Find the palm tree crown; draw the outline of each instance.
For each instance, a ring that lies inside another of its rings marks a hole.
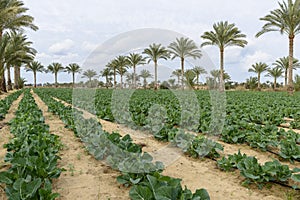
[[[147,86],[147,78],[149,78],[153,77],[151,73],[149,73],[151,72],[145,69],[143,69],[140,73],[140,75],[138,75],[144,79],[143,83],[144,81],[144,88],[148,87]]]
[[[199,85],[199,76],[202,74],[207,74],[207,72],[204,68],[199,66],[195,66],[193,69],[193,70],[196,75],[197,84]]]
[[[92,79],[92,78],[96,76],[97,76],[97,72],[95,70],[91,70],[89,69],[85,71],[84,71],[82,75],[82,78],[88,78],[89,80],[90,83]]]
[[[168,51],[165,47],[160,44],[157,44],[153,43],[147,48],[142,52],[147,55],[146,58],[147,59],[149,64],[152,60],[154,62],[155,74],[154,73],[155,81],[154,79],[155,89],[157,89],[157,63],[159,59],[163,59],[167,60],[170,56]]]
[[[75,73],[80,73],[81,71],[80,67],[79,65],[75,63],[73,63],[69,64],[67,67],[66,65],[65,71],[69,73],[72,73],[72,78],[73,88],[75,84]]]
[[[279,4],[279,8],[272,11],[269,14],[259,20],[265,21],[266,23],[262,28],[262,30],[255,35],[258,37],[265,33],[270,32],[277,31],[283,34],[288,35],[289,39],[289,57],[288,80],[288,85],[287,89],[291,95],[294,91],[293,80],[293,63],[294,39],[296,35],[300,33],[300,0],[287,0],[287,2],[277,3]]]
[[[117,67],[117,72],[120,76],[121,80],[121,88],[123,88],[123,76],[127,71],[127,70],[129,63],[128,58],[125,56],[119,56],[115,58],[115,63]]]
[[[220,91],[224,90],[223,83],[224,85],[224,79],[223,75],[224,67],[224,49],[229,46],[235,46],[244,47],[247,43],[247,41],[243,38],[246,38],[246,35],[241,33],[241,31],[234,25],[236,24],[229,24],[226,20],[225,22],[221,21],[222,22],[215,23],[213,26],[213,31],[208,31],[204,33],[201,37],[201,38],[205,40],[202,44],[201,46],[214,45],[219,47],[220,53],[220,72],[221,70],[220,77]]]
[[[277,78],[281,77],[283,73],[283,70],[281,68],[277,67],[276,67],[272,69],[268,69],[268,74],[266,74],[266,77],[273,77],[274,79],[274,91],[276,88],[277,82]]]
[[[173,59],[177,57],[179,57],[181,61],[181,69],[182,87],[183,87],[184,68],[184,62],[185,58],[190,57],[195,58],[193,59],[199,58],[202,56],[201,52],[197,46],[194,41],[188,38],[180,37],[182,38],[176,38],[176,41],[172,42],[168,47]]]
[[[128,57],[127,55],[128,65],[133,68],[134,72],[133,73],[133,85],[135,89],[136,86],[136,67],[139,65],[144,65],[146,60],[146,58],[143,58],[143,56],[139,54],[135,53],[130,53]]]

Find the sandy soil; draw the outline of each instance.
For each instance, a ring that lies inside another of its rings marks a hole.
[[[59,163],[60,167],[64,167],[67,171],[63,172],[59,178],[53,182],[55,191],[61,194],[60,200],[79,200],[88,199],[92,200],[101,199],[128,199],[128,189],[120,186],[115,179],[120,174],[101,162],[96,160],[90,155],[85,150],[83,145],[78,138],[76,138],[73,132],[66,129],[60,119],[47,111],[47,107],[35,93],[34,97],[39,107],[43,112],[46,122],[50,127],[50,133],[59,135],[64,147],[61,151],[60,155],[62,159]]]
[[[6,93],[0,93],[0,100],[1,100],[8,96],[18,90],[11,90]]]
[[[177,148],[170,147],[167,143],[158,142],[147,133],[130,129],[124,126],[103,120],[100,120],[104,130],[111,132],[115,131],[120,133],[121,135],[130,134],[135,142],[144,144],[145,146],[143,150],[155,156],[158,151],[157,160],[163,161],[166,167],[166,168],[163,174],[182,179],[182,183],[193,191],[194,191],[198,188],[203,188],[207,189],[213,200],[223,199],[234,200],[246,199],[253,200],[263,199],[266,200],[273,200],[286,199],[286,195],[290,194],[295,195],[292,191],[278,185],[271,184],[262,190],[259,190],[256,186],[252,186],[249,188],[243,187],[241,184],[244,179],[240,176],[238,172],[226,173],[217,169],[215,161],[208,159],[193,159],[181,154]],[[232,145],[221,142],[224,147],[224,154],[232,154],[237,153],[239,149],[244,153],[250,156],[256,156],[261,163],[272,161],[275,155],[267,152],[263,152],[252,149],[246,145]],[[287,162],[286,162],[291,168],[296,167],[300,167],[299,162],[293,165]],[[83,110],[85,116],[94,117],[94,116]],[[300,195],[298,192],[296,195]]]
[[[12,138],[12,136],[9,129],[8,122],[13,119],[15,115],[13,114],[17,111],[19,103],[23,97],[23,93],[16,101],[14,101],[9,110],[3,121],[0,121],[0,171],[4,171],[7,170],[8,167],[4,161],[4,158],[7,152],[5,148],[3,148],[3,145],[9,142],[10,138]],[[0,186],[0,200],[4,200],[6,199],[6,195],[3,189]]]

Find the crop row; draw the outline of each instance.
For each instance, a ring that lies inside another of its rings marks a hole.
[[[167,176],[163,176],[161,173],[164,167],[162,163],[157,161],[153,164],[153,157],[149,154],[145,152],[142,152],[142,148],[138,145],[133,143],[131,137],[127,135],[123,137],[117,133],[110,134],[104,131],[103,130],[100,123],[95,119],[87,119],[83,118],[82,113],[70,106],[65,106],[61,103],[54,100],[46,93],[40,90],[34,90],[48,106],[49,110],[59,116],[68,128],[72,129],[76,135],[80,138],[85,145],[86,149],[98,160],[105,160],[113,169],[121,171],[122,175],[117,178],[118,182],[126,186],[132,186],[129,195],[132,200],[145,199],[180,199],[184,200],[195,199],[210,199],[206,189],[198,189],[194,194],[187,188],[182,189],[181,180]]]
[[[22,90],[18,90],[20,91],[17,91],[10,95],[6,97],[2,100],[0,100],[0,120],[2,120],[6,117],[5,116],[10,108],[13,102],[22,94]]]
[[[63,169],[57,167],[57,162],[60,158],[57,154],[61,147],[61,144],[58,136],[49,133],[49,126],[45,123],[42,111],[38,107],[28,89],[26,90],[17,110],[15,118],[10,121],[10,131],[14,137],[9,143],[3,146],[8,149],[4,161],[10,163],[10,168],[6,171],[0,173],[0,183],[7,184],[5,189],[8,199],[12,200],[19,199],[45,199],[49,200],[57,198],[60,195],[56,193],[52,193],[52,179],[59,177]]]

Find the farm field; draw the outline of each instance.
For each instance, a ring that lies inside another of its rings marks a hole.
[[[7,199],[5,191],[10,191],[10,199],[16,195],[27,195],[31,198],[39,198],[43,195],[49,199],[56,198],[56,192],[61,196],[56,199],[144,199],[162,198],[175,199],[209,199],[232,199],[300,199],[299,187],[300,149],[299,123],[300,117],[299,107],[300,93],[290,96],[285,93],[259,92],[226,92],[226,95],[218,96],[207,91],[178,91],[160,90],[155,92],[150,90],[129,91],[68,89],[44,89],[22,90],[9,95],[2,99],[0,130],[1,145],[0,154],[0,175],[2,184],[0,188],[0,199]],[[32,163],[42,155],[51,157],[53,164],[44,167],[31,169]],[[23,148],[30,149],[30,143],[40,144],[41,148],[30,150],[24,154]],[[117,103],[118,98],[128,99],[128,103]],[[33,123],[25,128],[20,129],[22,123]],[[43,141],[49,141],[52,145],[42,146]],[[219,132],[219,123],[224,123],[224,128]],[[218,98],[218,102],[210,101],[211,96]],[[199,110],[193,110],[193,105],[199,105]],[[19,155],[29,160],[23,163]],[[27,146],[19,141],[27,141]],[[27,169],[20,173],[19,168]],[[36,133],[40,139],[36,139]]]

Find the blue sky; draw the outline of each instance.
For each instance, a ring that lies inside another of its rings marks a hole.
[[[210,1],[188,0],[184,1],[180,0],[157,0],[147,1],[129,0],[125,1],[121,0],[87,0],[83,1],[75,0],[53,0],[49,1],[31,0],[24,0],[25,5],[30,9],[28,13],[35,18],[35,23],[39,26],[39,30],[35,32],[28,30],[27,33],[30,40],[34,42],[34,47],[38,52],[36,59],[46,66],[53,62],[59,62],[65,65],[75,62],[83,66],[84,69],[93,68],[99,72],[101,67],[95,66],[86,66],[85,64],[91,53],[104,42],[125,32],[146,28],[163,29],[174,31],[191,38],[200,46],[202,41],[200,37],[204,31],[210,31],[214,22],[229,20],[230,23],[234,23],[247,37],[248,44],[245,48],[231,47],[225,50],[225,70],[230,74],[233,81],[245,81],[245,79],[255,75],[247,72],[248,68],[256,62],[265,62],[271,65],[277,58],[288,55],[288,40],[286,35],[281,35],[278,33],[268,33],[258,38],[254,38],[255,34],[259,31],[264,23],[258,19],[269,13],[269,11],[278,7],[277,1],[271,0],[266,0],[262,1],[256,0],[218,0]],[[202,49],[216,67],[219,61],[219,52],[217,47],[205,47]],[[53,75],[49,74],[38,74],[38,82],[53,82]],[[60,73],[58,79],[61,82],[71,82],[71,76],[66,73]],[[299,39],[296,38],[295,49],[295,56],[300,58],[299,51]],[[32,82],[32,73],[22,73],[28,82]],[[105,65],[105,63],[99,63],[99,66]],[[174,70],[179,67],[174,64]],[[152,69],[150,64],[147,68]],[[270,78],[263,78],[264,81]],[[284,81],[281,78],[279,82]]]

